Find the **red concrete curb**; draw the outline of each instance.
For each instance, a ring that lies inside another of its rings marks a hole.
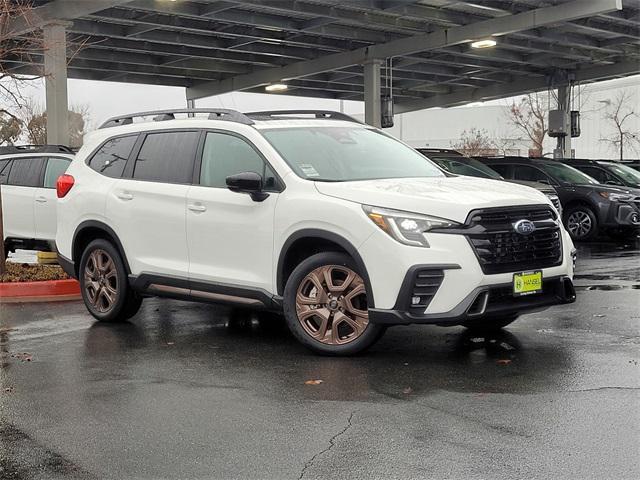
[[[80,298],[80,287],[78,281],[71,279],[65,280],[40,281],[32,282],[14,282],[0,283],[0,300],[10,302],[19,302],[69,300]]]

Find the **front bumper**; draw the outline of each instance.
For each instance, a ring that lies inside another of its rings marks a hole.
[[[609,210],[607,217],[603,222],[604,227],[632,227],[640,228],[640,204],[636,202],[611,202],[612,206]]]
[[[515,297],[511,294],[512,284],[508,283],[477,287],[456,306],[452,309],[444,313],[418,314],[414,313],[405,308],[381,309],[374,308],[369,310],[369,321],[376,324],[391,325],[423,324],[454,325],[490,317],[514,315],[542,310],[550,306],[575,302],[576,296],[572,281],[567,275],[544,279],[543,284],[543,292],[534,295]],[[404,282],[396,306],[404,305],[405,299],[412,294],[403,287],[411,282]]]

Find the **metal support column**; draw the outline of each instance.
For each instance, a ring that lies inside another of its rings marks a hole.
[[[46,94],[47,138],[47,143],[54,144],[68,145],[70,140],[68,121],[67,60],[66,28],[69,24],[65,22],[54,22],[43,26],[44,40],[44,67]]]
[[[571,141],[571,123],[570,119],[571,105],[571,83],[567,83],[569,84],[558,87],[557,95],[558,101],[557,109],[566,113],[567,123],[567,135],[558,137],[556,150],[558,155],[562,158],[571,158],[572,154]]]
[[[365,113],[365,122],[370,125],[380,128],[381,124],[381,68],[382,60],[375,59],[364,64],[364,91]]]

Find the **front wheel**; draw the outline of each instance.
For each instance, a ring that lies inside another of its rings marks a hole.
[[[592,239],[597,234],[598,228],[598,221],[596,216],[592,210],[588,207],[580,205],[570,208],[565,214],[565,226],[573,240],[582,241]]]
[[[384,332],[384,328],[369,322],[366,286],[361,273],[351,257],[340,252],[323,252],[311,256],[297,266],[287,281],[284,294],[284,312],[288,327],[296,338],[304,345],[315,352],[326,355],[350,355],[358,353],[369,347],[379,339]]]
[[[107,322],[127,320],[136,314],[142,304],[142,298],[133,291],[128,285],[126,269],[118,251],[109,241],[102,239],[95,239],[85,249],[80,260],[79,277],[82,297],[88,310],[97,320]]]

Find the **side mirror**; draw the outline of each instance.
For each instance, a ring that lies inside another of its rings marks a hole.
[[[253,201],[260,202],[264,201],[269,195],[263,191],[263,180],[262,176],[254,172],[244,172],[226,177],[226,184],[229,190],[239,193],[245,193],[250,195]]]

